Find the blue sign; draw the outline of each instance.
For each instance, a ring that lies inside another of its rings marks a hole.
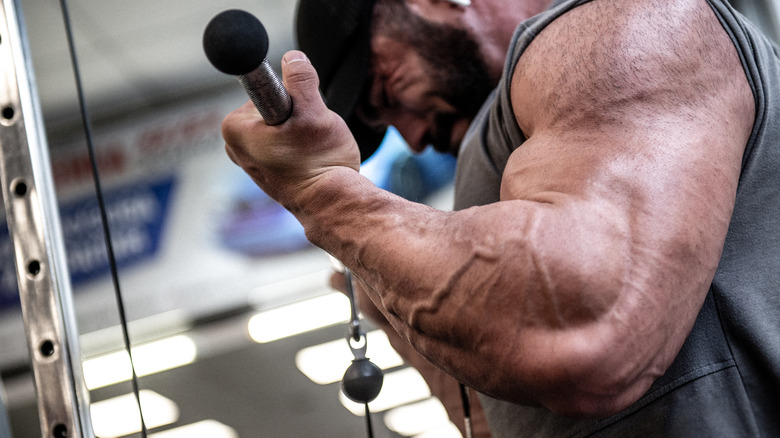
[[[174,181],[173,176],[155,181],[135,181],[133,185],[105,191],[104,197],[114,254],[119,267],[126,267],[154,256],[158,250]],[[60,204],[60,215],[69,271],[74,285],[107,275],[110,269],[99,207],[95,196],[87,196]],[[0,232],[0,309],[19,302],[12,243],[4,223]]]

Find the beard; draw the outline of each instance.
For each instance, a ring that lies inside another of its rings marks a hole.
[[[455,110],[451,112],[442,112],[434,115],[435,127],[427,140],[435,150],[456,155],[459,148],[460,139],[452,139],[453,125],[460,120],[471,122],[497,84],[497,80],[491,77],[476,40],[469,32],[448,25],[426,22],[423,29],[419,29],[411,39],[420,56],[427,63],[426,67],[438,85],[434,92],[452,106]]]

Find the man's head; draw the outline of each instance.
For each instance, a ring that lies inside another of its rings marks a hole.
[[[298,36],[300,48],[309,56],[321,77],[321,86],[328,106],[344,118],[358,141],[363,159],[367,158],[378,145],[387,125],[395,126],[414,150],[420,151],[430,144],[438,150],[455,154],[468,124],[496,83],[496,78],[491,77],[480,53],[478,42],[469,32],[444,16],[442,20],[425,19],[408,8],[404,0],[352,0],[337,2],[330,0],[300,0],[298,16]]]

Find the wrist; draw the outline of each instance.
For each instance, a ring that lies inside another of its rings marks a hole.
[[[384,192],[379,189],[370,181],[353,169],[345,167],[335,167],[325,170],[310,180],[298,192],[293,202],[285,206],[297,218],[304,228],[308,240],[329,252],[339,250],[346,242],[354,240],[355,221],[365,217],[370,205],[376,207],[378,201],[384,197]]]
[[[297,218],[307,230],[311,226],[325,222],[332,221],[334,216],[340,214],[334,210],[344,207],[339,206],[349,194],[353,185],[360,184],[359,180],[364,179],[356,170],[346,167],[334,166],[327,168],[319,169],[316,175],[308,177],[297,184],[288,188],[287,193],[279,202]]]

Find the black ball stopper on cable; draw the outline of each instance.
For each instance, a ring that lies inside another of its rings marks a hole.
[[[346,371],[341,381],[342,392],[351,400],[355,402],[364,404],[367,435],[368,438],[373,438],[373,430],[370,412],[368,403],[374,400],[379,394],[381,390],[383,382],[383,372],[378,366],[371,362],[364,355],[359,354]]]
[[[216,69],[225,74],[236,75],[267,124],[272,125],[280,124],[289,118],[292,108],[292,102],[283,85],[271,68],[266,58],[269,45],[268,35],[262,23],[253,15],[243,10],[231,9],[222,12],[214,17],[207,25],[203,37],[203,47],[207,58]]]
[[[347,397],[354,402],[366,404],[374,400],[380,392],[383,382],[383,371],[376,365],[364,357],[355,359],[345,372],[342,381],[342,390]]]

